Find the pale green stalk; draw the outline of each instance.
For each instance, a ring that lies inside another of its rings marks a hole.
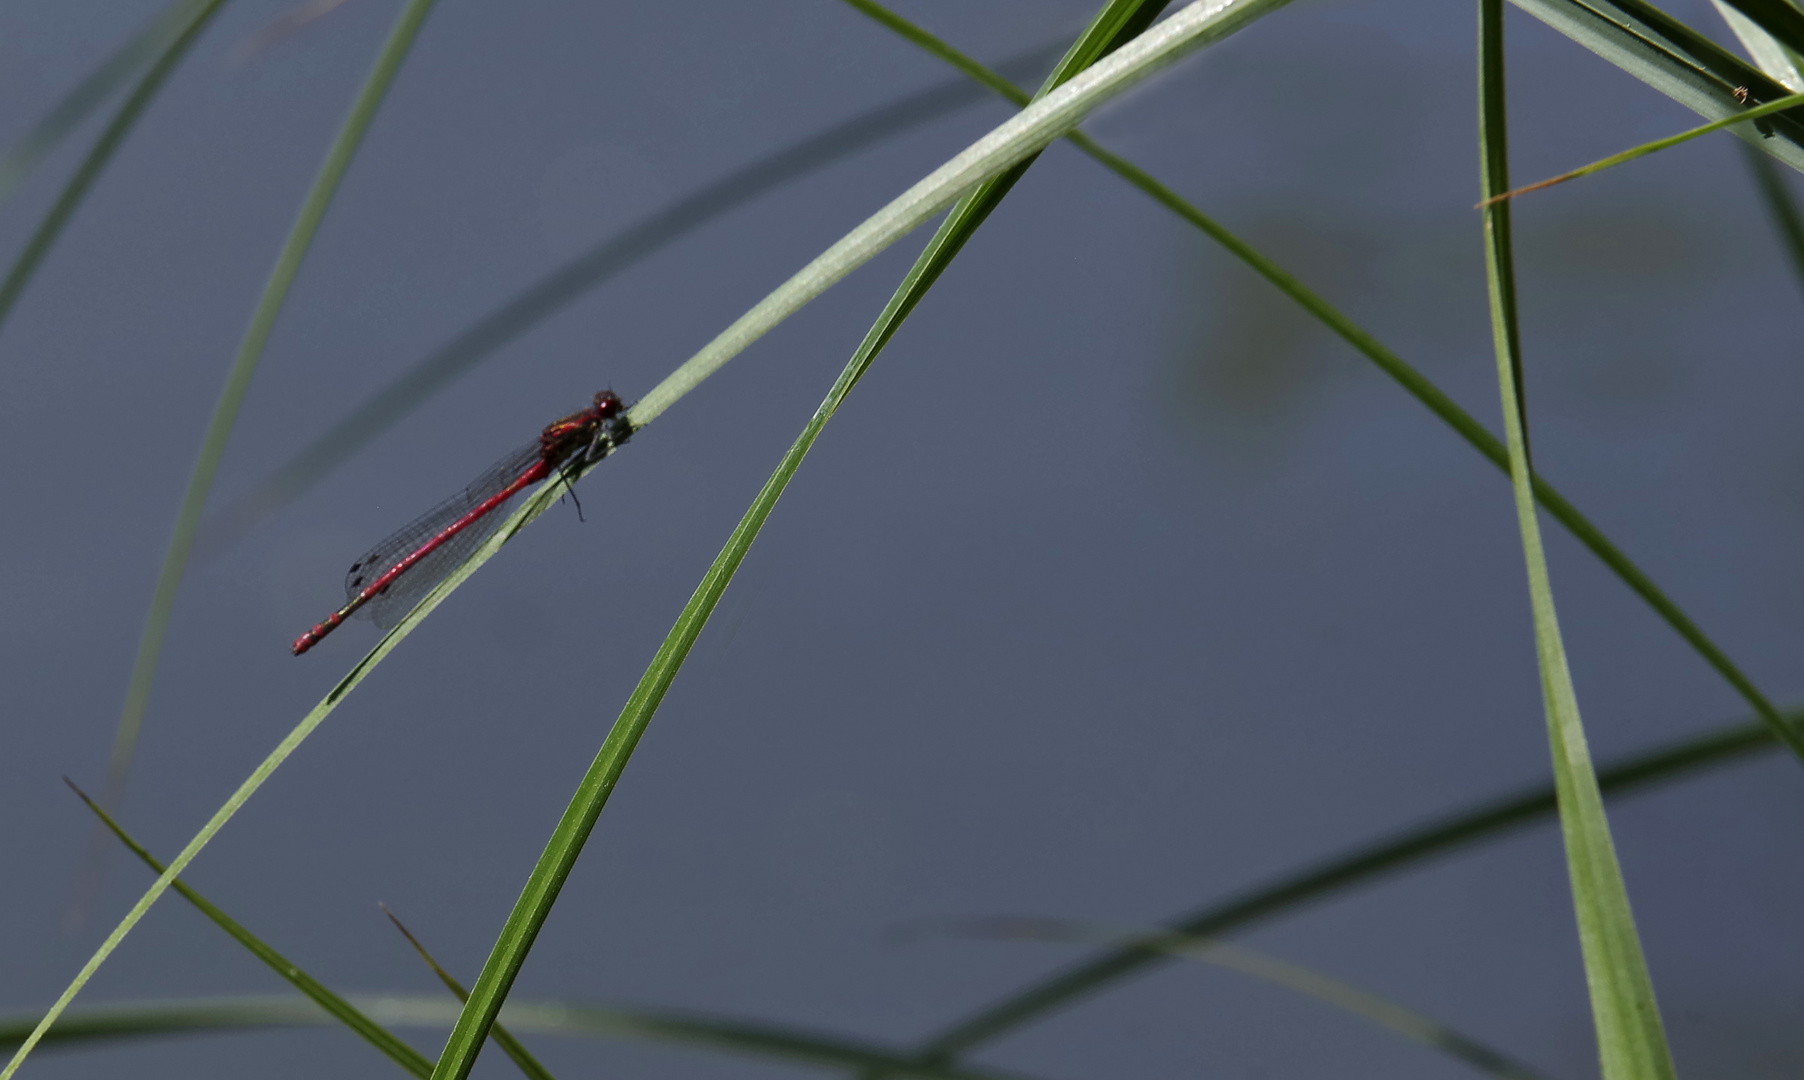
[[[1002,172],[1074,127],[1088,112],[1203,45],[1232,33],[1284,0],[1197,0],[994,130],[882,210],[803,269],[641,399],[628,416],[636,428],[644,425],[762,334],[972,186]],[[96,951],[0,1074],[7,1080],[104,961],[180,873],[266,779],[393,647],[504,543],[555,499],[563,485],[543,484],[461,568],[446,578],[296,727],[195,836]],[[245,384],[279,304],[261,305],[241,357],[250,357],[240,381]],[[471,1000],[483,1004],[480,1024],[458,1026],[453,1040],[467,1040],[479,1026],[484,1033],[500,1003],[480,979]],[[390,40],[416,29],[431,0],[411,0]],[[278,263],[283,293],[304,248],[303,243],[290,264]],[[629,753],[637,735],[628,735],[625,745],[604,744],[603,755]],[[229,383],[227,396],[234,412],[245,386]],[[460,1079],[474,1058],[472,1050],[462,1057]],[[661,655],[653,667],[682,660]],[[192,530],[181,545],[184,558]],[[611,786],[611,776],[596,781]]]

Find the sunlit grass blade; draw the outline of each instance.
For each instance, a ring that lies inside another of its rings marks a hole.
[[[209,17],[219,0],[175,0],[66,94],[26,135],[0,156],[0,202],[4,202],[31,171],[93,112],[106,98],[198,22]]]
[[[1173,920],[1168,930],[1214,938],[1253,925],[1423,862],[1460,851],[1555,815],[1557,799],[1552,784],[1491,800],[1421,827],[1379,840],[1215,902]],[[914,1060],[942,1064],[958,1055],[1168,959],[1155,951],[1123,946],[1037,982],[958,1022],[924,1044]],[[1607,766],[1599,775],[1600,787],[1615,796],[1773,749],[1777,745],[1763,724],[1747,724],[1722,729]],[[1787,712],[1790,723],[1804,722],[1804,707]]]
[[[695,354],[635,405],[630,418],[637,427],[652,419],[793,312],[980,183],[1007,170],[1075,127],[1088,113],[1194,51],[1223,38],[1283,4],[1284,0],[1196,0],[998,127],[905,192],[829,248]]]
[[[1549,786],[1500,799],[1419,830],[1383,840],[1187,916],[1173,929],[1203,936],[1220,935],[1291,910],[1346,888],[1544,819],[1555,812],[1555,793]],[[263,1026],[339,1023],[303,999],[234,998],[227,1000],[140,1003],[69,1011],[42,1039],[47,1044],[211,1030],[238,1030]],[[1746,724],[1721,729],[1608,767],[1599,774],[1604,791],[1616,796],[1770,750],[1775,746],[1759,724]],[[554,1003],[534,1007],[511,1002],[502,1013],[516,1030],[564,1034],[622,1034],[684,1041],[681,1030],[642,1025],[645,1013],[599,1010]],[[1125,975],[1170,958],[1157,952],[1125,946],[1037,988],[1043,993],[1037,1007],[1018,1013],[1014,1025]],[[373,1021],[390,1026],[451,1023],[458,1011],[440,998],[352,996],[348,1002]],[[970,1074],[939,1070],[918,1059],[887,1054],[881,1062],[848,1062],[829,1047],[824,1062],[861,1065],[874,1071],[945,1077]],[[34,1015],[0,1020],[0,1047],[19,1045],[41,1020]],[[706,1044],[726,1047],[743,1023],[711,1034]]]
[[[1221,967],[1313,998],[1363,1018],[1486,1073],[1509,1080],[1550,1080],[1546,1075],[1479,1040],[1388,999],[1300,965],[1216,939],[1168,931],[1113,928],[1090,922],[1033,916],[998,916],[981,918],[933,920],[920,925],[920,930],[988,940],[1031,940],[1078,944],[1115,944]]]
[[[360,1012],[347,1001],[324,986],[179,879],[172,879],[170,886],[213,922],[322,1009],[414,1075],[429,1077],[432,1066],[428,1059]],[[156,873],[162,874],[166,868],[134,839],[95,801],[72,782],[66,781],[113,835]]]
[[[1295,277],[1134,164],[1074,130],[1066,140],[1216,241],[1371,361],[1508,476],[1508,455],[1503,443],[1434,384]],[[1782,719],[1769,700],[1683,610],[1611,541],[1548,483],[1536,476],[1533,490],[1543,507],[1588,548],[1684,639],[1758,714],[1777,737],[1804,761],[1804,731]],[[868,0],[849,0],[890,28],[1017,104],[1025,104],[1028,95],[944,42]]]
[[[1562,830],[1604,1080],[1672,1080],[1675,1076],[1652,986],[1618,864],[1564,649],[1538,524],[1532,481],[1511,248],[1509,202],[1494,202],[1483,210],[1487,277],[1493,336],[1517,514],[1527,571],[1535,637]],[[1480,0],[1480,154],[1484,196],[1508,191],[1507,118],[1504,87],[1503,0]]]
[[[80,204],[152,100],[221,7],[225,0],[207,0],[195,7],[190,18],[159,55],[114,116],[57,197],[0,284],[0,325],[3,325],[35,271],[45,257]],[[0,179],[0,193],[5,182]]]
[[[102,805],[117,806],[133,760],[164,637],[212,482],[265,344],[322,217],[434,0],[408,0],[378,55],[333,142],[277,258],[225,380],[179,506],[171,537],[160,567],[135,656],[109,762]],[[1,1080],[11,1073],[11,1066],[0,1074]]]
[[[1721,0],[1734,9],[1744,18],[1756,25],[1779,44],[1795,52],[1804,52],[1804,11],[1783,0]]]
[[[553,1075],[498,1020],[491,1028],[490,1037],[530,1080],[554,1080]],[[438,979],[457,999],[460,1005],[468,999],[468,992],[458,980],[442,967],[423,945],[385,903],[380,908]]]
[[[1658,9],[1637,0],[1511,0],[1518,7],[1673,100],[1709,120],[1731,118],[1745,109],[1735,92],[1744,86],[1757,101],[1773,101],[1789,93],[1785,86]],[[1761,122],[1770,125],[1774,138],[1765,138],[1731,127],[1731,132],[1798,170],[1804,171],[1804,125],[1790,115],[1778,115]]]
[[[701,630],[803,458],[874,355],[962,241],[942,226],[745,515],[693,594],[616,721],[545,848],[502,931],[435,1068],[434,1080],[466,1077],[501,1006],[629,757]],[[1237,10],[1230,4],[1207,8],[1195,4],[1163,24],[1161,35],[1144,34],[1065,84],[1067,100],[1119,77],[1124,83],[1192,34],[1201,35],[1227,21],[1239,26],[1261,9],[1256,4]],[[631,409],[634,426],[652,417],[756,337],[794,307],[772,295]],[[838,244],[784,287],[812,296],[847,272],[835,262],[863,261],[890,241],[877,236],[873,223],[919,213],[906,207],[945,204],[932,190],[932,176]],[[1048,82],[1059,82],[1066,68],[1090,65],[1116,31],[1137,29],[1147,3],[1118,0],[1108,5]],[[1006,129],[1037,111],[1057,115],[1056,90],[935,174],[946,191],[963,190],[957,163],[983,146],[1011,146]],[[1022,152],[999,150],[988,155],[997,164],[975,178],[980,183],[1009,170],[1077,121],[1045,125]]]
[[[1712,0],[1712,5],[1741,43],[1756,66],[1782,84],[1795,91],[1804,90],[1804,76],[1800,76],[1796,56],[1755,23],[1748,19],[1722,0]]]
[[[1749,109],[1739,117],[1714,121],[1678,134],[1643,144],[1547,179],[1492,196],[1476,205],[1478,209],[1531,192],[1543,189],[1632,161],[1656,152],[1726,128],[1737,123],[1753,121],[1794,106],[1804,104],[1804,93],[1792,95]]]
[[[227,378],[178,512],[176,525],[158,579],[129,684],[127,701],[117,732],[103,804],[116,804],[132,759],[161,644],[205,498],[262,349],[315,230],[360,141],[434,0],[408,0],[332,145],[275,265]],[[300,724],[185,849],[109,935],[46,1014],[41,1029],[24,1042],[0,1074],[0,1080],[13,1076],[40,1037],[186,864],[325,714],[318,709]]]
[[[224,549],[265,518],[299,497],[407,414],[518,337],[581,296],[682,237],[769,192],[877,144],[984,99],[984,92],[957,78],[851,118],[726,175],[644,219],[544,277],[422,359],[308,445],[243,498],[203,526],[195,554],[203,555]],[[999,69],[1019,74],[1041,71],[1058,56],[1062,46],[1040,46],[1003,62]]]
[[[683,1050],[728,1053],[753,1061],[789,1062],[819,1068],[876,1072],[934,1080],[1032,1080],[1020,1073],[966,1068],[935,1068],[914,1063],[892,1049],[861,1040],[757,1022],[630,1008],[607,1008],[571,1002],[510,1002],[501,1014],[515,1032],[646,1042]],[[200,1032],[226,1033],[273,1027],[312,1027],[336,1022],[304,998],[235,997],[135,1003],[71,1010],[43,1041],[70,1049],[106,1041]],[[457,1017],[457,1007],[445,998],[403,995],[359,996],[349,999],[362,1012],[390,1026],[447,1026]],[[36,1025],[36,1016],[0,1018],[0,1047],[18,1043]]]
[[[627,417],[638,430],[764,333],[973,186],[1008,169],[1075,125],[1090,111],[1191,52],[1238,29],[1278,5],[1281,0],[1230,0],[1192,4],[1008,121],[903,194],[817,258],[683,364],[635,405]],[[463,1016],[452,1037],[460,1045],[455,1067],[466,1072],[500,1002],[594,818],[656,704],[700,628],[701,606],[712,607],[726,581],[717,572],[729,562],[735,567],[756,528],[746,535],[737,533],[681,617],[600,752],[496,947],[504,961],[486,966]],[[393,647],[557,495],[562,485],[543,485],[457,570],[444,580],[290,733],[195,836],[96,951],[0,1074],[7,1080],[94,973],[178,875],[268,777]],[[391,41],[410,38],[429,3],[411,0]],[[747,523],[769,513],[767,505],[748,513]],[[260,344],[268,325],[250,335]],[[781,485],[766,491],[772,504]],[[399,54],[386,64],[392,76]]]

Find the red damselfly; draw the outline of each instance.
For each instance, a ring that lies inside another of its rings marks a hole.
[[[347,604],[294,641],[293,654],[303,654],[354,613],[372,618],[381,629],[392,629],[422,597],[465,561],[505,520],[504,506],[528,487],[553,476],[568,485],[576,471],[600,459],[627,440],[632,431],[623,402],[610,390],[596,394],[591,406],[546,426],[537,440],[502,459],[456,495],[383,541],[351,566],[346,579]]]

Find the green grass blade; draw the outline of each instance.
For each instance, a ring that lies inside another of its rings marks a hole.
[[[1785,86],[1670,16],[1639,0],[1511,0],[1519,8],[1678,103],[1709,120],[1731,117],[1746,108],[1734,92],[1744,86],[1756,102],[1774,101],[1790,92]],[[1766,122],[1775,136],[1770,139],[1732,127],[1732,133],[1796,169],[1804,170],[1804,124],[1789,116],[1775,116]]]
[[[1117,929],[1090,922],[1032,916],[1000,916],[983,918],[936,921],[924,927],[964,937],[993,940],[1029,940],[1087,944],[1115,944],[1221,967],[1318,1000],[1363,1018],[1486,1073],[1509,1080],[1548,1080],[1546,1075],[1479,1040],[1388,999],[1297,964],[1209,937],[1146,929]]]
[[[272,272],[228,376],[183,498],[140,641],[109,768],[105,802],[115,806],[132,760],[160,649],[205,498],[262,349],[293,278],[334,191],[434,0],[408,0],[325,160]],[[0,1080],[9,1080],[44,1033],[175,876],[325,714],[317,709],[303,721],[226,804],[109,935],[46,1014],[40,1029],[24,1042],[0,1073]]]
[[[1532,823],[1555,813],[1555,793],[1545,786],[1492,802],[1431,826],[1379,842],[1188,916],[1174,929],[1201,936],[1218,935],[1282,913],[1347,887]],[[338,1023],[305,999],[237,998],[221,1001],[160,1002],[71,1010],[43,1038],[44,1044],[72,1044],[90,1040],[199,1031]],[[1774,744],[1758,724],[1731,726],[1610,766],[1599,775],[1604,791],[1619,795],[1772,749]],[[673,1028],[645,1022],[649,1014],[554,1003],[538,1006],[510,1003],[502,1013],[516,1030],[572,1035],[585,1034],[657,1038],[684,1044],[687,1026],[705,1022],[685,1017]],[[457,1011],[442,999],[389,996],[348,998],[361,1013],[386,1026],[450,1024]],[[1129,945],[1066,975],[1089,977],[1088,987],[1074,989],[1036,1011],[1041,1012],[1126,974],[1169,959],[1165,954]],[[829,1043],[818,1057],[797,1059],[947,1079],[971,1074],[933,1068],[918,1059],[887,1054],[880,1060],[849,1060]],[[39,1024],[39,1015],[0,1019],[0,1047],[19,1045]],[[706,1030],[705,1044],[759,1052],[760,1043],[733,1044],[732,1038],[746,1024]]]
[[[333,142],[279,254],[224,383],[183,496],[140,637],[111,754],[102,804],[116,807],[133,760],[164,637],[213,478],[269,334],[323,215],[434,0],[408,0],[390,33]],[[10,1075],[11,1065],[0,1078]]]
[[[413,1048],[384,1029],[253,934],[179,879],[171,879],[171,887],[208,918],[331,1016],[348,1027],[415,1076],[429,1077],[432,1063]],[[166,868],[134,839],[94,800],[70,781],[71,788],[121,842],[156,873],[162,874]]]
[[[1282,4],[1285,0],[1196,0],[1007,121],[902,194],[823,253],[688,360],[635,405],[630,416],[636,427],[650,421],[790,314],[977,185],[1005,171],[1076,126],[1091,111],[1197,49],[1229,35]]]
[[[1593,768],[1562,641],[1538,525],[1527,436],[1510,237],[1510,204],[1502,201],[1483,210],[1488,291],[1515,500],[1528,576],[1536,643],[1562,829],[1604,1080],[1673,1080],[1675,1074]],[[1508,190],[1502,0],[1480,0],[1480,141],[1484,196]]]
[[[530,1080],[554,1080],[552,1074],[498,1020],[491,1029],[490,1037]],[[384,904],[381,909],[439,980],[458,1000],[460,1005],[468,1000],[468,992],[458,980],[442,967],[423,945],[390,909]]]
[[[1210,7],[1194,4],[997,129],[842,239],[683,365],[629,411],[635,429],[642,426],[755,339],[968,188],[1003,171],[1078,122],[1085,114],[1190,52],[1239,29],[1281,0],[1233,0]],[[287,757],[400,641],[517,532],[554,501],[562,485],[544,484],[460,567],[428,594],[288,735],[196,835],[104,941],[0,1074],[7,1080],[86,982],[186,866]],[[700,627],[695,611],[687,609],[611,734],[552,845],[569,845],[577,830],[587,835],[580,803],[598,810],[650,714]],[[431,0],[410,0],[372,77],[386,83]],[[277,305],[261,305],[241,357],[251,360],[227,395],[233,412]],[[487,967],[470,998],[485,1031],[499,1005],[498,976]],[[562,857],[549,848],[534,876],[533,905],[550,905],[545,886],[569,871],[551,872]],[[531,940],[510,920],[511,932],[496,946],[522,957]],[[714,603],[725,584],[712,570],[691,602]],[[361,95],[352,119],[366,125],[379,94]],[[324,203],[310,198],[304,218],[316,222]],[[192,529],[171,546],[185,555]],[[293,264],[278,265],[283,285],[293,276]],[[469,1039],[469,1027],[461,1023],[453,1038]],[[196,481],[211,477],[211,466],[197,470]],[[728,550],[751,539],[737,533]],[[284,251],[297,261],[303,244]],[[330,173],[343,173],[342,161]]]
[[[1478,209],[1534,191],[1543,189],[1632,161],[1656,152],[1726,128],[1737,123],[1749,122],[1804,103],[1804,93],[1789,95],[1778,100],[1751,108],[1741,115],[1711,122],[1680,133],[1637,146],[1548,179],[1492,196],[1478,204]]]
[[[1722,0],[1712,0],[1712,6],[1724,20],[1757,67],[1780,83],[1794,90],[1804,90],[1804,76],[1800,76],[1796,56],[1758,26]]]
[[[780,1026],[723,1018],[684,1015],[648,1009],[612,1008],[554,1001],[508,1004],[503,1014],[514,1030],[541,1034],[649,1042],[686,1050],[713,1051],[824,1068],[879,1071],[931,1080],[1030,1080],[1021,1074],[962,1068],[932,1068],[913,1062],[891,1049],[863,1041]],[[95,1041],[198,1032],[232,1032],[260,1028],[317,1026],[334,1022],[304,998],[237,997],[138,1003],[72,1010],[44,1041],[72,1047]],[[359,996],[350,999],[361,1011],[391,1026],[447,1026],[457,1017],[457,1007],[441,997]],[[0,1047],[17,1043],[32,1029],[37,1017],[0,1018]]]
[[[1071,132],[1068,141],[1216,241],[1376,365],[1508,476],[1508,456],[1504,444],[1439,388],[1299,280],[1137,166],[1095,143],[1081,132]],[[1667,622],[1711,667],[1745,699],[1779,739],[1804,761],[1804,730],[1782,718],[1770,701],[1706,634],[1636,564],[1548,483],[1536,476],[1535,493],[1542,506]],[[880,22],[1018,104],[1026,103],[1027,95],[947,44],[867,0],[856,0],[855,7],[883,11]]]
[[[207,0],[192,7],[191,17],[183,24],[114,116],[57,197],[0,284],[0,325],[3,325],[35,271],[131,129],[225,1]],[[5,181],[0,178],[0,198],[3,194]]]
[[[1493,800],[1419,828],[1368,844],[1183,915],[1169,924],[1172,931],[1207,937],[1225,935],[1386,875],[1500,836],[1556,814],[1556,789],[1548,784]],[[1044,979],[957,1023],[923,1045],[916,1060],[940,1063],[1125,978],[1160,964],[1166,958],[1151,950],[1123,947]],[[1763,724],[1747,724],[1725,728],[1611,765],[1598,776],[1601,789],[1615,796],[1774,748],[1776,744]],[[1804,708],[1790,710],[1790,722],[1804,721]]]
[[[1726,5],[1733,8],[1780,44],[1794,52],[1804,53],[1804,12],[1784,0],[1722,0]]]
[[[537,281],[420,361],[308,445],[251,492],[202,528],[196,554],[222,550],[264,519],[303,494],[397,421],[520,335],[586,293],[687,234],[777,188],[899,134],[984,99],[966,80],[956,79],[858,115],[740,168],[645,218]],[[1004,61],[999,71],[1040,72],[1059,55],[1060,48],[1041,46]]]
[[[4,202],[38,163],[66,138],[113,92],[155,56],[163,52],[196,21],[206,17],[206,10],[216,6],[216,0],[174,0],[161,13],[91,72],[47,113],[29,132],[0,157],[0,202]]]
[[[996,154],[1006,172],[965,198],[932,240],[745,515],[686,606],[610,732],[528,880],[439,1059],[434,1080],[466,1078],[497,1013],[628,759],[680,666],[774,506],[821,431],[877,353],[997,199],[1011,185],[1032,152]],[[759,334],[731,329],[631,409],[635,425],[658,415],[660,390],[673,400]],[[1096,21],[1109,29],[1138,30],[1158,9],[1142,0],[1115,0]],[[1086,34],[1048,82],[1057,83],[1091,62],[1114,40]],[[803,271],[786,288],[817,289],[830,271]],[[723,341],[737,345],[731,352],[722,349],[713,368],[696,363]],[[1116,53],[1117,67],[1130,70],[1136,55],[1124,49]],[[814,264],[823,267],[836,250],[858,251],[844,240]],[[907,195],[871,220],[875,222],[909,203]],[[762,311],[781,312],[783,307],[767,299],[747,319]],[[1034,150],[1060,133],[1050,126]],[[1111,16],[1124,10],[1130,16],[1117,25]],[[867,246],[869,257],[889,241]],[[1137,55],[1157,57],[1155,49],[1141,49]],[[954,192],[968,185],[952,182],[944,184]],[[1214,12],[1192,21],[1201,28]],[[1082,43],[1093,40],[1096,47],[1086,52]],[[1167,39],[1184,32],[1184,22]]]

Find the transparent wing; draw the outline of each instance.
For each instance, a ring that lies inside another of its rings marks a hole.
[[[354,599],[363,589],[460,518],[508,486],[540,459],[540,445],[536,440],[499,461],[461,491],[379,543],[351,567],[345,580],[347,599]],[[371,619],[383,630],[392,629],[429,591],[454,570],[505,521],[510,499],[454,536],[407,571],[359,610],[358,614]]]

